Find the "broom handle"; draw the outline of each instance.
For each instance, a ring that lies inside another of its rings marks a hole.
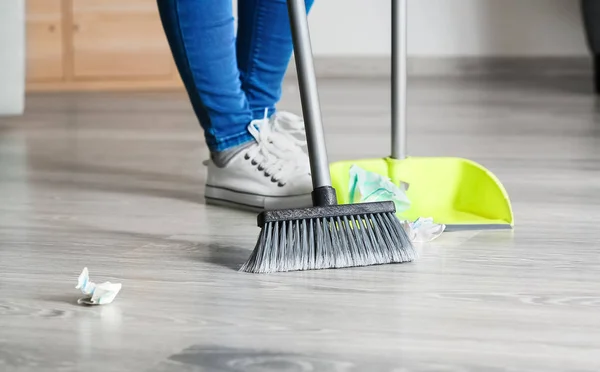
[[[321,112],[313,61],[312,50],[306,11],[305,0],[287,0],[294,50],[302,107],[303,112],[312,179],[314,189],[331,186],[331,178],[329,170],[329,165],[322,122]]]
[[[392,152],[391,157],[394,159],[404,159],[407,155],[407,143],[406,104],[407,68],[406,64],[407,58],[407,0],[392,0],[392,37],[391,70],[392,82],[391,97],[392,143]]]

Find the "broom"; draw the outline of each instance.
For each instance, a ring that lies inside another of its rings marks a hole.
[[[313,207],[264,211],[258,215],[257,221],[261,231],[254,249],[247,262],[241,267],[239,271],[254,273],[264,273],[363,266],[413,261],[416,253],[404,229],[395,215],[395,205],[392,201],[338,205],[335,191],[332,187],[321,116],[311,45],[304,0],[287,0],[304,119],[313,185]]]

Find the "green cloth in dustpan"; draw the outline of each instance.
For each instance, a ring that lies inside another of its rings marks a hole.
[[[410,207],[410,202],[403,190],[391,182],[391,180],[376,173],[367,171],[353,164],[350,170],[349,199],[350,203],[374,202],[381,201],[394,201],[397,213],[401,213]]]

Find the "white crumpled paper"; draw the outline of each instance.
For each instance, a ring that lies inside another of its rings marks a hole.
[[[441,224],[434,223],[432,218],[419,218],[413,222],[404,221],[403,226],[409,237],[412,242],[422,243],[425,242],[429,242],[435,239],[441,235],[445,229],[445,225]]]
[[[121,283],[116,283],[106,282],[99,284],[92,283],[89,279],[88,267],[85,267],[79,277],[77,286],[75,288],[81,290],[86,296],[78,300],[78,304],[91,305],[98,305],[111,304],[121,289],[122,285]]]
[[[373,202],[380,201],[393,201],[396,207],[396,211],[400,214],[408,209],[411,204],[405,192],[405,188],[400,187],[394,184],[391,180],[376,173],[367,171],[355,165],[350,168],[349,198],[351,203]],[[419,218],[414,221],[402,221],[405,230],[412,242],[428,242],[433,240],[440,236],[445,229],[445,225],[434,223],[432,218]]]

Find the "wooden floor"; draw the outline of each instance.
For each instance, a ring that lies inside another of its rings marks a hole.
[[[235,270],[248,258],[258,233],[254,214],[206,206],[203,200],[205,145],[184,93],[40,94],[27,96],[27,113],[22,117],[0,119],[0,371],[442,371],[540,371],[600,371],[600,122],[598,106],[584,79],[517,81],[411,80],[409,88],[410,154],[470,157],[492,170],[503,182],[512,198],[516,221],[515,231],[448,232],[432,243],[419,247],[421,259],[410,264],[265,275],[241,274]],[[388,86],[386,81],[321,81],[321,95],[331,160],[388,155]],[[76,278],[86,265],[94,282],[109,280],[124,284],[114,304],[96,307],[77,306]],[[281,108],[299,112],[298,93],[293,83],[287,83]]]

